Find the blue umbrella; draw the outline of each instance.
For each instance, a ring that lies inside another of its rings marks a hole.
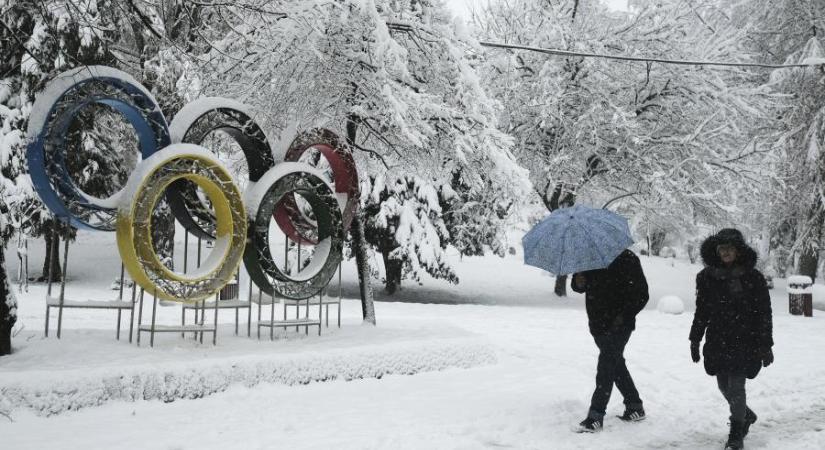
[[[525,263],[548,271],[557,275],[564,275],[589,270],[605,268],[625,249],[633,243],[626,218],[604,209],[597,209],[577,205],[572,207],[556,210],[531,229],[522,239]]]

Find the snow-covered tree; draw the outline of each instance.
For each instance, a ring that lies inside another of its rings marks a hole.
[[[461,255],[478,256],[486,254],[488,250],[502,257],[505,253],[506,237],[504,233],[511,215],[516,208],[514,199],[500,198],[492,183],[487,180],[487,189],[478,190],[469,188],[462,180],[459,172],[454,172],[450,184],[443,184],[438,191],[444,224],[450,236],[449,243],[459,251]]]
[[[210,9],[196,2],[153,0],[129,1],[110,11],[117,23],[119,32],[108,48],[117,59],[117,67],[129,73],[152,93],[166,118],[172,118],[186,102],[194,99],[191,87],[187,81],[188,62],[198,58],[209,46],[200,38],[198,29],[207,21],[216,29],[220,29],[220,20],[208,17]],[[169,206],[165,200],[161,200],[153,213],[153,245],[166,264],[171,267],[175,227],[175,222]],[[179,182],[195,189],[189,181]]]
[[[361,178],[382,176],[392,186],[412,175],[432,186],[448,185],[456,172],[468,190],[477,191],[494,186],[501,198],[491,199],[491,208],[503,199],[515,197],[526,185],[525,177],[510,153],[511,139],[496,128],[496,103],[486,94],[476,73],[477,44],[465,35],[460,25],[454,24],[441,2],[408,0],[261,2],[219,8],[226,26],[216,29],[207,27],[203,32],[212,49],[207,58],[193,59],[189,82],[204,94],[230,96],[251,104],[264,113],[273,128],[283,130],[323,127],[338,131],[355,150]],[[422,230],[429,227],[429,213],[411,216]],[[444,242],[433,243],[437,249],[450,242],[448,233],[438,235]],[[399,258],[412,258],[414,253],[397,252]],[[403,196],[416,199],[415,191]]]
[[[20,167],[16,170],[25,170],[25,132],[29,112],[36,95],[50,79],[60,72],[82,65],[99,64],[114,64],[115,60],[105,44],[115,36],[112,17],[103,12],[113,9],[107,1],[94,2],[52,1],[48,2],[18,1],[2,5],[3,37],[3,85],[5,92],[2,103],[12,111],[13,119],[8,125],[11,133],[19,137],[11,145],[10,153],[19,157]],[[59,250],[51,242],[53,222],[49,213],[35,198],[30,186],[26,186],[27,199],[19,203],[16,225],[30,235],[43,235],[46,239],[47,252],[42,276],[49,272],[50,265],[55,277],[59,276]],[[100,158],[85,159],[82,146],[72,161],[80,172],[92,177],[116,166],[114,161],[109,161],[107,153]],[[75,121],[74,130],[91,127],[92,116],[85,116],[86,121],[80,120]],[[72,231],[64,226],[59,234],[70,239],[73,235]],[[93,195],[100,194],[90,185]]]
[[[425,272],[435,278],[444,278],[451,282],[457,283],[458,279],[445,257],[444,251],[447,245],[448,233],[442,216],[441,203],[438,189],[421,178],[411,176],[395,179],[390,183],[383,176],[371,177],[363,183],[364,195],[364,213],[366,217],[366,241],[381,253],[384,265],[386,291],[390,294],[394,293],[399,286],[404,275],[408,274],[416,281],[420,280],[421,273]]]
[[[175,36],[190,32],[196,15],[191,7],[180,2],[130,2],[126,6],[107,0],[61,0],[39,1],[20,0],[9,2],[0,0],[0,53],[4,55],[0,63],[0,114],[3,118],[0,139],[2,154],[0,162],[4,179],[0,204],[3,246],[14,230],[45,237],[47,250],[42,277],[49,272],[50,266],[54,276],[59,277],[59,250],[51,241],[53,222],[49,213],[36,197],[25,173],[25,133],[28,117],[36,94],[57,74],[77,66],[99,64],[117,67],[131,72],[141,82],[156,80],[163,71],[146,62],[162,58],[159,49],[180,44]],[[80,112],[70,127],[68,139],[71,149],[67,162],[79,186],[92,196],[107,196],[120,187],[135,161],[123,157],[123,148],[137,148],[132,130],[118,114],[103,106],[93,106]],[[70,239],[73,235],[73,230],[61,226],[60,235]],[[175,96],[165,95],[170,101],[169,110],[173,109]],[[4,305],[0,317],[8,317],[8,308]],[[172,22],[169,33],[162,25]],[[167,34],[158,34],[158,28]]]
[[[770,205],[761,219],[770,243],[774,268],[782,276],[798,256],[796,272],[816,278],[822,248],[825,217],[825,206],[822,201],[825,188],[825,116],[825,66],[815,66],[778,69],[766,75],[765,85],[781,96],[782,101],[774,111],[774,121],[778,134],[773,143],[777,153],[776,171],[782,182],[764,191]],[[757,8],[746,3],[739,6],[743,27],[748,29],[748,43],[753,51],[765,59],[792,64],[825,63],[825,1],[772,0]]]
[[[537,195],[550,211],[582,199],[596,206],[608,205],[658,218],[661,224],[678,215],[688,223],[721,223],[730,221],[736,211],[736,195],[754,191],[764,179],[760,169],[765,144],[759,140],[759,132],[749,125],[760,121],[771,102],[745,70],[624,61],[570,56],[550,56],[535,52],[490,50],[487,84],[503,104],[501,128],[516,137],[516,154],[524,167],[529,167]],[[742,34],[713,1],[694,2],[689,8],[679,1],[640,2],[630,13],[609,13],[598,2],[514,0],[490,6],[481,24],[485,39],[522,45],[591,53],[643,55],[664,59],[701,60],[740,60],[746,57],[737,44]],[[559,276],[556,293],[564,293],[564,281]]]
[[[112,29],[97,9],[97,2],[84,2],[76,5],[58,1],[40,2],[24,1],[0,2],[0,54],[4,55],[0,63],[0,114],[4,120],[0,134],[0,165],[3,175],[2,195],[0,201],[3,247],[7,242],[12,232],[25,228],[29,234],[37,234],[51,226],[50,215],[35,198],[30,182],[25,175],[25,132],[28,118],[35,95],[51,77],[62,71],[78,65],[111,61],[102,46],[101,31]],[[0,319],[4,325],[1,333],[6,338],[13,319],[9,314],[12,310],[3,297]],[[48,267],[48,261],[58,262],[57,255],[50,255],[44,267]],[[5,281],[5,266],[1,275]]]

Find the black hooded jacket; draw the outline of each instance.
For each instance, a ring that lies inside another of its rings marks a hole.
[[[725,229],[706,239],[701,246],[701,256],[706,267],[696,277],[696,308],[689,338],[694,342],[700,342],[705,335],[705,345],[703,351],[706,372],[710,375],[721,373],[736,374],[754,378],[762,367],[760,350],[772,347],[772,314],[769,293],[764,276],[755,268],[757,253],[746,244],[740,232],[734,229]],[[717,246],[721,244],[733,244],[737,251],[737,259],[731,267],[725,267],[717,253]]]
[[[577,274],[574,274],[572,289],[580,293],[585,293],[590,332],[595,336],[611,333],[629,332],[635,329],[635,317],[646,305],[649,298],[647,282],[638,257],[631,250],[624,250],[607,268],[582,272],[586,280],[585,286],[579,286],[575,281]]]

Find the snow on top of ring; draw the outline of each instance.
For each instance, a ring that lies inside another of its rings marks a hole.
[[[257,123],[259,127],[263,128],[258,118],[258,113],[249,106],[236,100],[219,97],[207,97],[200,98],[186,104],[174,117],[171,122],[169,127],[171,142],[174,143],[182,142],[186,133],[193,124],[202,116],[210,111],[222,108],[237,110],[250,118]]]
[[[27,131],[27,137],[34,140],[41,132],[52,108],[57,101],[74,85],[87,80],[98,78],[108,78],[117,79],[138,89],[157,106],[157,103],[152,95],[146,88],[127,73],[120,70],[105,66],[82,66],[61,73],[48,83],[44,90],[37,95],[30,114]]]
[[[135,199],[137,191],[143,183],[154,171],[173,158],[184,155],[188,155],[200,157],[209,161],[218,166],[227,173],[230,172],[226,167],[213,153],[198,145],[186,143],[174,143],[158,151],[139,163],[135,168],[123,189],[120,197],[122,200],[119,205],[120,213],[128,215],[131,206],[131,202]]]
[[[329,188],[331,192],[334,192],[333,188],[320,171],[308,164],[299,162],[284,162],[278,164],[266,172],[259,181],[251,184],[244,193],[244,203],[247,208],[248,216],[252,218],[256,217],[262,200],[269,189],[277,180],[291,173],[308,173],[317,177],[325,183]]]
[[[94,204],[99,207],[110,209],[115,209],[119,207],[123,193],[122,189],[105,198],[98,197],[87,193],[81,189],[77,187],[77,192],[87,201]]]

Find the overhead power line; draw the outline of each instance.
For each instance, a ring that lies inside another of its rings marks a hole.
[[[631,61],[648,62],[656,62],[665,64],[684,65],[711,66],[742,67],[749,67],[773,69],[783,68],[820,66],[825,65],[825,61],[805,64],[773,64],[729,62],[676,60],[656,58],[601,54],[595,53],[576,52],[558,49],[534,47],[519,45],[506,44],[482,41],[478,43],[485,47],[510,49],[530,51],[554,55],[597,58]]]

